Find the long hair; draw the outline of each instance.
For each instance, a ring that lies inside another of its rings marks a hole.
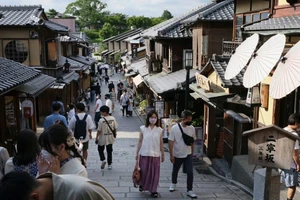
[[[40,152],[40,148],[38,142],[37,136],[36,135],[33,131],[29,129],[25,129],[20,132],[17,143],[17,152],[13,159],[13,163],[16,165],[27,165],[35,161]]]
[[[159,120],[157,112],[154,110],[152,110],[148,112],[145,124],[145,127],[149,127],[150,123],[149,120],[153,114],[155,114],[157,118],[157,123],[156,121],[155,125],[158,126],[158,122]]]
[[[86,165],[85,164],[83,157],[80,154],[76,148],[75,144],[74,144],[70,147],[69,145],[68,147],[67,140],[68,136],[71,136],[67,128],[63,125],[58,124],[54,124],[44,131],[40,137],[39,142],[42,147],[51,154],[55,156],[58,156],[57,153],[53,152],[51,147],[51,143],[53,146],[57,146],[61,144],[64,144],[67,151],[72,151],[72,152],[75,157],[79,157],[81,159],[82,165]]]

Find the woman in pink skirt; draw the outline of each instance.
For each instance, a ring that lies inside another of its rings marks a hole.
[[[140,191],[149,191],[153,197],[158,197],[157,188],[158,188],[160,173],[160,162],[164,162],[164,149],[162,135],[162,128],[158,127],[158,113],[152,110],[148,113],[145,125],[140,127],[140,131],[139,140],[137,148],[136,159],[137,164],[140,168],[140,179],[138,183]]]

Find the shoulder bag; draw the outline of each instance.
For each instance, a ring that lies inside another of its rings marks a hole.
[[[178,125],[181,131],[184,142],[187,146],[191,146],[194,142],[194,138],[184,133],[182,128],[179,122]]]
[[[109,123],[104,116],[103,118],[106,122],[109,128],[112,132],[113,133],[113,137],[116,138],[117,133],[116,135],[116,129],[112,129]]]

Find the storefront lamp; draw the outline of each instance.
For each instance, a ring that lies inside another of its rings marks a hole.
[[[64,66],[64,72],[67,73],[68,73],[70,69],[70,65],[67,59],[66,60]]]
[[[188,107],[188,103],[189,87],[190,72],[190,68],[191,70],[193,66],[193,50],[189,49],[185,49],[184,51],[183,49],[183,66],[186,70],[187,71],[186,76],[186,82],[185,87],[186,85],[185,92],[185,108],[187,111]]]

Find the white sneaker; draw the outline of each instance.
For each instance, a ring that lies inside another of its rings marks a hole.
[[[111,170],[112,169],[112,165],[108,165],[108,170]]]
[[[106,161],[102,161],[101,168],[102,169],[104,169],[106,164]]]
[[[191,190],[187,192],[187,196],[188,196],[192,198],[197,198],[197,195]]]
[[[171,183],[170,187],[169,188],[170,193],[171,192],[175,191],[176,184]]]

